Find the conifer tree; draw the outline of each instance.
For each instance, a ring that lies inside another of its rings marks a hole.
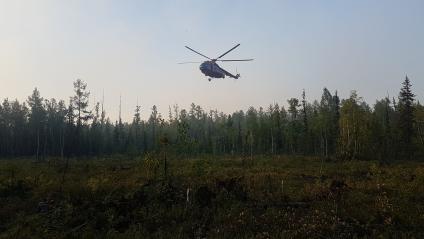
[[[37,161],[39,158],[40,153],[40,149],[41,141],[43,132],[44,134],[44,129],[45,119],[46,115],[43,103],[43,99],[40,95],[40,93],[36,87],[33,91],[32,95],[28,98],[28,104],[30,108],[29,122],[31,130],[32,130],[33,139],[35,139],[35,154]]]
[[[84,123],[91,119],[92,117],[91,111],[88,110],[90,92],[86,90],[87,84],[83,81],[80,79],[78,79],[73,83],[74,87],[74,91],[75,95],[72,98],[72,103],[73,107],[76,112],[75,114],[77,122],[77,127],[81,127],[83,123]]]
[[[76,116],[76,145],[77,149],[76,152],[80,155],[84,147],[86,147],[85,140],[82,134],[83,129],[83,125],[85,125],[92,117],[92,113],[88,110],[89,102],[89,98],[90,92],[86,90],[87,84],[79,78],[73,83],[74,87],[74,91],[75,95],[71,98],[71,102],[73,110],[75,111],[74,115]]]
[[[410,159],[412,155],[413,151],[412,140],[414,132],[413,126],[414,124],[414,109],[413,104],[415,95],[413,94],[411,89],[412,85],[407,75],[406,76],[399,94],[399,100],[398,104],[399,110],[399,126],[401,135],[401,142],[403,150],[403,155],[406,159]]]

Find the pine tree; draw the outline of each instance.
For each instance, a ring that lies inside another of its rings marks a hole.
[[[29,121],[32,132],[33,137],[35,140],[35,153],[37,161],[39,159],[40,151],[40,147],[41,143],[42,135],[44,132],[44,126],[46,118],[46,114],[43,103],[43,99],[40,95],[40,93],[36,87],[33,91],[32,95],[28,98],[28,104],[30,107]]]
[[[304,154],[308,154],[310,150],[310,144],[309,127],[308,122],[307,107],[306,94],[304,89],[302,92],[302,108],[301,112],[302,114],[303,130],[302,135],[303,141],[301,145],[302,145],[303,151]]]
[[[83,81],[80,79],[78,79],[73,83],[74,87],[74,91],[75,95],[72,98],[72,103],[73,107],[76,112],[75,116],[77,117],[77,127],[81,127],[83,123],[84,123],[91,119],[92,117],[91,111],[87,110],[89,103],[89,98],[90,92],[86,90],[87,84]]]
[[[290,113],[291,117],[292,120],[296,120],[297,119],[298,109],[297,109],[299,106],[299,100],[296,98],[292,98],[288,100],[289,107],[288,112]]]
[[[308,126],[307,115],[307,111],[306,106],[307,106],[305,90],[303,90],[302,93],[302,117],[304,128],[305,134],[308,130]]]
[[[134,144],[136,153],[138,153],[140,149],[141,146],[140,141],[140,135],[141,117],[141,106],[137,103],[133,119],[132,126],[134,135],[133,144]]]
[[[76,124],[76,138],[77,148],[76,153],[81,154],[83,150],[88,145],[84,142],[85,138],[83,134],[83,127],[92,117],[92,113],[88,110],[89,102],[89,98],[90,92],[86,90],[87,84],[79,78],[73,83],[74,87],[74,91],[75,95],[71,98],[71,103],[75,112],[77,126]]]
[[[189,153],[188,150],[190,148],[189,144],[190,142],[188,133],[189,129],[189,126],[187,122],[187,117],[186,110],[184,109],[179,113],[180,116],[177,127],[178,131],[177,139],[178,147],[178,151],[181,153],[185,153],[183,154]]]
[[[12,144],[11,151],[11,156],[19,156],[19,154],[27,154],[26,142],[25,141],[27,119],[28,113],[28,109],[25,103],[21,104],[16,100],[11,103],[10,120],[10,124],[12,136],[11,138],[6,138],[6,140],[10,140]],[[1,112],[1,105],[0,110]],[[0,135],[1,138],[1,132]],[[1,151],[0,154],[1,156]]]
[[[414,124],[414,109],[413,104],[415,95],[412,92],[411,87],[411,83],[408,77],[406,76],[399,94],[399,100],[398,104],[399,110],[399,125],[401,136],[402,152],[404,156],[408,159],[410,159],[413,153],[412,140],[414,132],[413,126]]]

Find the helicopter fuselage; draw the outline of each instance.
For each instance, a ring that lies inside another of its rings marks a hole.
[[[225,73],[222,68],[219,67],[215,62],[211,61],[204,61],[199,67],[200,71],[205,75],[214,78],[225,78]]]
[[[251,61],[254,59],[231,59],[233,60],[224,59],[226,60],[220,59],[224,56],[239,46],[241,44],[238,44],[223,54],[216,58],[211,58],[187,46],[185,46],[186,48],[195,53],[203,57],[208,59],[208,61],[204,61],[199,67],[200,71],[206,76],[211,77],[207,80],[211,81],[211,78],[225,78],[225,76],[231,77],[232,78],[237,79],[241,76],[238,73],[234,75],[220,67],[216,62],[218,61],[222,62],[247,61]],[[194,63],[198,63],[196,62],[182,62],[178,64]]]
[[[238,75],[234,75],[226,71],[219,66],[216,62],[212,61],[204,61],[199,67],[200,70],[203,74],[212,78],[225,78],[225,76],[228,76],[236,79],[240,76],[237,74]]]

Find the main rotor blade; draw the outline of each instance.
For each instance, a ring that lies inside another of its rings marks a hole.
[[[212,59],[194,50],[187,46],[185,46],[186,48],[204,57],[210,60],[212,60]]]
[[[222,57],[230,52],[239,46],[241,44],[238,44],[232,48],[220,56],[215,59],[218,59]]]
[[[252,61],[255,59],[236,59],[234,60],[216,60],[219,61],[223,62],[236,61]]]
[[[203,63],[199,61],[200,62],[181,62],[176,64],[185,64],[198,63]]]

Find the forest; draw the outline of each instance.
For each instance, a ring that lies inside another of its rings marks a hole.
[[[37,87],[26,101],[4,99],[0,111],[0,238],[239,238],[424,238],[424,169],[422,160],[424,155],[424,108],[416,98],[409,77],[401,83],[398,97],[380,99],[370,106],[354,90],[346,100],[324,87],[321,100],[308,101],[304,90],[299,97],[287,99],[287,108],[274,103],[266,108],[254,108],[227,114],[215,110],[207,112],[194,102],[188,110],[176,106],[170,107],[167,120],[154,105],[147,120],[141,119],[142,107],[135,105],[132,122],[123,122],[120,116],[114,123],[107,116],[102,103],[89,104],[90,92],[85,82],[79,79],[74,82],[74,94],[68,100],[44,99]]]
[[[156,106],[149,109],[142,109],[140,105],[135,106],[132,122],[123,122],[119,115],[119,120],[112,122],[107,115],[101,102],[89,103],[90,92],[85,82],[79,79],[73,83],[74,95],[69,97],[69,101],[43,98],[37,87],[25,102],[5,98],[0,106],[0,158],[35,157],[37,161],[51,156],[60,157],[123,155],[134,157],[166,149],[174,155],[182,157],[205,155],[236,155],[243,156],[264,155],[289,155],[320,156],[342,160],[378,160],[384,163],[394,160],[423,159],[424,153],[424,107],[415,98],[410,79],[406,76],[402,83],[398,97],[387,97],[370,104],[363,101],[358,92],[352,91],[348,99],[340,99],[337,93],[324,88],[321,99],[312,101],[308,101],[305,91],[301,92],[300,97],[287,100],[287,108],[274,104],[258,109],[251,107],[245,112],[241,110],[228,115],[213,109],[207,113],[201,106],[192,103],[190,109],[183,109],[176,105],[169,107],[169,116],[160,115]],[[151,110],[150,117],[146,120],[140,119],[141,110]]]

